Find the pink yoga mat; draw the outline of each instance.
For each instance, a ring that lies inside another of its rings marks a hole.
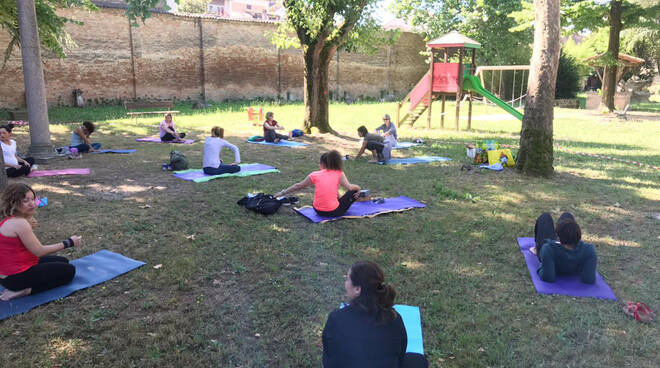
[[[48,176],[71,175],[90,175],[90,168],[71,168],[69,169],[45,170],[36,170],[31,172],[27,177],[42,177]]]

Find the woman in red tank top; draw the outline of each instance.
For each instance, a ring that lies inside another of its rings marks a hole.
[[[67,262],[67,258],[50,255],[63,249],[81,245],[81,237],[75,235],[59,243],[48,245],[42,245],[33,232],[36,222],[33,216],[37,207],[34,191],[27,185],[20,183],[11,183],[2,194],[2,201],[0,212],[4,218],[0,223],[0,283],[5,289],[0,295],[0,300],[6,301],[19,297],[36,293],[70,283],[75,273],[75,267]]]
[[[314,185],[315,189],[313,207],[319,216],[330,217],[335,217],[342,216],[359,196],[360,186],[350,183],[347,179],[343,171],[343,165],[341,156],[338,151],[334,150],[322,155],[319,164],[319,170],[310,174],[302,181],[276,194],[276,198],[292,192]],[[338,190],[340,185],[348,191],[341,197],[339,197]]]

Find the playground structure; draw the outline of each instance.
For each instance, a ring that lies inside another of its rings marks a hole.
[[[411,127],[427,109],[427,128],[430,128],[432,115],[432,102],[438,98],[442,99],[441,126],[444,127],[445,104],[446,96],[456,96],[455,130],[459,130],[460,102],[463,96],[467,94],[469,103],[468,114],[468,129],[471,129],[472,105],[473,93],[477,93],[492,102],[518,119],[522,121],[522,114],[517,110],[484,88],[476,72],[476,49],[481,48],[481,44],[455,31],[430,41],[427,45],[431,52],[429,63],[429,70],[403,100],[397,104],[396,117],[397,126],[401,126],[405,121],[409,119]],[[407,102],[411,103],[407,112],[401,117],[401,108]],[[469,64],[465,62],[467,55],[466,49],[471,50]]]

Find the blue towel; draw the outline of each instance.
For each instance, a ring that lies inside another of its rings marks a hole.
[[[128,154],[136,152],[136,150],[134,149],[123,149],[125,150],[119,149],[101,149],[103,150],[92,152],[95,153],[111,153],[124,154]]]
[[[76,268],[76,273],[72,282],[66,285],[52,289],[36,294],[18,298],[5,302],[0,300],[0,320],[19,314],[24,313],[35,307],[67,296],[78,290],[84,289],[98,284],[114,278],[120,275],[142,266],[144,263],[107,250],[102,250],[96,253],[71,261]],[[0,288],[0,292],[5,289]]]
[[[500,171],[504,170],[504,168],[501,163],[495,163],[491,165],[486,164],[482,164],[478,166],[479,168],[492,170],[495,171]]]
[[[415,353],[424,355],[422,330],[420,309],[416,306],[400,305],[394,305],[393,308],[398,312],[401,317],[405,327],[408,341],[406,353]],[[343,308],[348,305],[342,302],[339,309]]]
[[[429,163],[439,161],[451,161],[451,159],[449,158],[437,156],[420,156],[422,157],[399,158],[389,160],[385,164],[389,165],[402,164],[410,164],[425,163]]]
[[[309,145],[304,143],[293,141],[285,140],[281,140],[277,143],[273,143],[264,141],[249,141],[248,139],[248,143],[259,144],[276,146],[289,147],[299,147],[306,146]]]

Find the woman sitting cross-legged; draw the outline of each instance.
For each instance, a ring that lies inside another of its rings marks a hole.
[[[239,150],[236,146],[224,140],[224,129],[217,126],[212,128],[211,132],[212,136],[207,138],[204,143],[203,162],[203,170],[206,175],[218,175],[228,173],[235,173],[240,171],[240,166],[237,165],[241,162]],[[225,165],[221,159],[220,154],[223,147],[227,147],[234,151],[235,161],[229,165]]]
[[[319,170],[310,174],[302,181],[276,194],[276,197],[284,196],[289,193],[314,185],[315,189],[314,196],[313,207],[318,215],[326,217],[333,217],[342,216],[357,199],[361,188],[357,185],[351,184],[347,179],[343,171],[343,162],[341,156],[337,150],[332,151],[322,154],[319,163]],[[343,196],[339,197],[338,191],[339,185],[345,188],[347,191]]]
[[[291,138],[291,136],[282,134],[276,133],[276,130],[284,130],[284,127],[279,124],[274,118],[274,112],[266,112],[266,120],[263,125],[264,139],[267,142],[274,143],[278,143],[281,139],[286,140]]]
[[[593,245],[581,241],[581,230],[572,214],[565,212],[560,216],[555,228],[552,217],[549,213],[542,213],[535,223],[535,246],[533,251],[538,257],[541,264],[537,272],[542,280],[548,282],[554,282],[557,275],[580,275],[582,283],[595,284],[596,276],[597,256]]]
[[[376,132],[382,132],[382,136],[389,141],[391,147],[393,148],[397,146],[397,140],[398,138],[395,124],[392,124],[389,114],[384,114],[383,119],[383,124],[377,128],[376,127]]]
[[[393,308],[396,293],[393,287],[385,283],[384,274],[380,267],[373,262],[364,261],[353,264],[346,275],[344,286],[349,300],[349,305],[330,313],[322,334],[324,368],[397,368],[401,367],[422,368],[429,366],[424,355],[407,352],[407,333],[402,318]]]
[[[7,177],[17,177],[27,175],[36,168],[35,161],[32,157],[20,158],[17,153],[17,145],[15,140],[11,139],[11,134],[13,127],[12,123],[7,125],[0,126],[0,144],[2,148],[6,172]]]
[[[161,141],[166,142],[170,142],[174,141],[178,142],[182,141],[186,134],[178,131],[177,130],[173,121],[172,114],[170,113],[166,113],[164,119],[159,126],[159,132]]]
[[[72,133],[70,144],[70,148],[76,148],[79,153],[92,152],[98,151],[101,147],[101,143],[90,143],[89,137],[95,130],[95,125],[91,122],[85,121],[82,125],[76,128]]]
[[[0,300],[6,301],[23,296],[37,293],[70,283],[75,274],[75,267],[68,263],[67,258],[50,255],[61,250],[75,246],[81,246],[81,237],[75,235],[61,242],[49,245],[42,245],[33,232],[36,222],[33,216],[37,207],[35,200],[35,192],[28,186],[21,183],[11,183],[2,194],[2,204],[0,210],[4,218],[0,223],[0,284],[6,289],[0,296]]]

